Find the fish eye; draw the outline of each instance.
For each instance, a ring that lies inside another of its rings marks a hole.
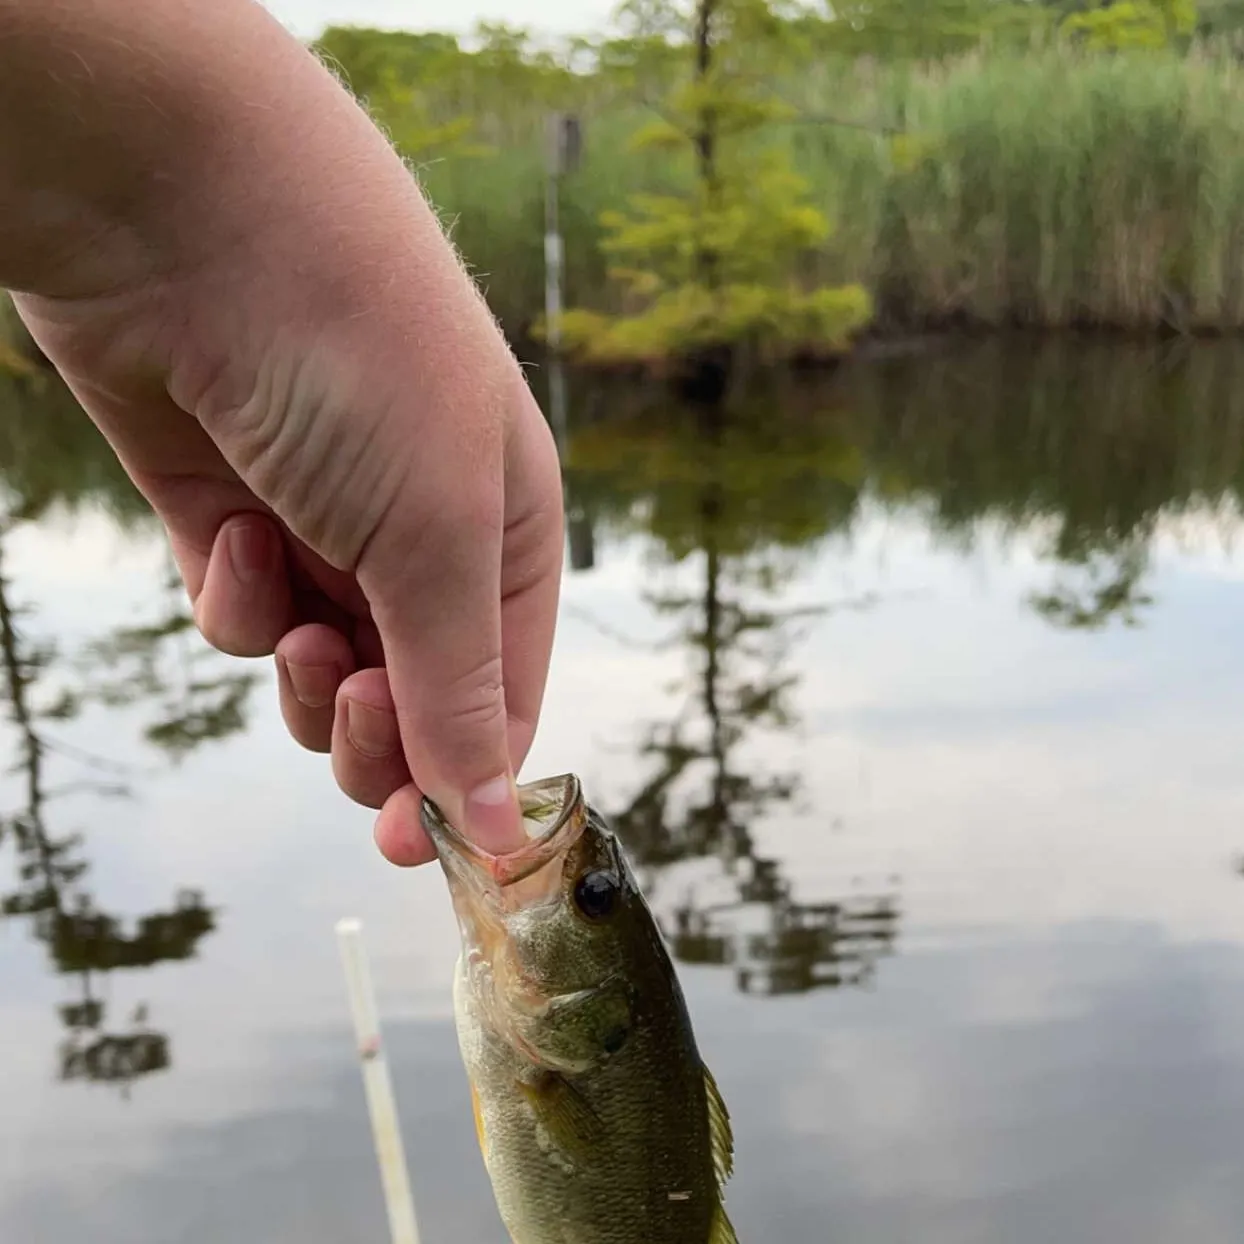
[[[604,919],[610,915],[614,909],[619,893],[619,885],[617,879],[611,873],[601,870],[595,870],[584,873],[577,881],[574,890],[574,902],[583,915],[592,920]]]
[[[622,1025],[607,1032],[603,1041],[603,1047],[606,1053],[612,1055],[617,1053],[622,1049],[626,1042],[629,1034],[627,1028]]]

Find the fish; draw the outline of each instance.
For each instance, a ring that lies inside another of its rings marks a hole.
[[[455,1026],[474,1113],[477,1139],[499,1213],[513,1244],[739,1244],[724,1202],[724,1188],[733,1171],[734,1145],[730,1116],[712,1074],[702,1060],[671,955],[619,840],[584,795],[578,776],[567,773],[518,786],[527,842],[513,852],[493,857],[470,843],[426,797],[420,813],[448,884],[461,942],[453,978]]]

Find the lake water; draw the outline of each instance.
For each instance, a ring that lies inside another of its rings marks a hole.
[[[700,1041],[732,1111],[738,1160],[728,1199],[743,1244],[1237,1243],[1244,1235],[1244,590],[1244,349],[1235,344],[1044,344],[1022,341],[940,346],[739,398],[728,420],[706,420],[657,399],[573,390],[566,484],[572,521],[560,628],[543,724],[525,776],[574,770],[624,833],[677,953]],[[325,758],[302,753],[282,731],[267,663],[230,662],[181,629],[164,551],[80,415],[54,389],[35,394],[10,382],[0,392],[0,454],[14,518],[2,540],[6,756],[15,763],[0,785],[0,896],[0,1239],[7,1244],[379,1244],[388,1237],[332,926],[344,914],[364,918],[426,1244],[505,1244],[475,1144],[449,1007],[456,932],[440,873],[388,867],[371,846],[371,815],[338,794]]]

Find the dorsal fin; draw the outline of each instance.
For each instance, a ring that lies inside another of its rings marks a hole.
[[[708,1244],[739,1244],[737,1236],[723,1205],[719,1203],[716,1209],[709,1233]]]
[[[712,1152],[715,1172],[719,1189],[728,1181],[733,1171],[733,1143],[732,1130],[728,1111],[711,1071],[702,1065],[706,1095]],[[722,1244],[726,1244],[735,1238],[731,1227],[728,1235],[721,1237]],[[713,1237],[712,1244],[717,1244],[717,1237]],[[724,1210],[720,1217],[725,1220]]]

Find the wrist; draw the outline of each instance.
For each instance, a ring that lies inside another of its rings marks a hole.
[[[315,157],[304,149],[313,145],[330,165],[342,129],[365,122],[348,96],[301,45],[251,0],[0,0],[0,285],[37,294],[75,298],[111,293],[197,263],[214,262],[233,242],[254,236],[257,216],[281,210],[277,200],[301,174],[303,196],[315,193],[305,173]]]

